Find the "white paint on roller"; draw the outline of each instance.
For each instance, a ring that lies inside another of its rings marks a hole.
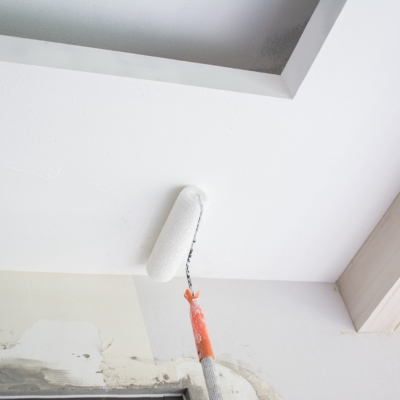
[[[174,276],[180,266],[187,258],[199,218],[200,214],[200,204],[198,196],[200,196],[204,206],[207,200],[203,191],[194,186],[188,186],[181,191],[163,227],[147,263],[147,272],[150,277],[159,282],[167,282]]]

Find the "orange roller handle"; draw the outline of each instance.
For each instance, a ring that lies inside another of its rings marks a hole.
[[[198,292],[193,296],[191,292],[187,289],[184,296],[188,301],[190,305],[190,314],[192,326],[194,337],[199,359],[199,361],[206,357],[210,357],[214,359],[214,355],[206,324],[204,314],[202,309],[198,301],[198,299],[200,292]]]

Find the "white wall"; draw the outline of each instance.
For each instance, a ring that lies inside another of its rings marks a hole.
[[[395,400],[400,399],[400,334],[360,334],[356,333],[340,296],[334,284],[200,279],[194,278],[195,290],[201,289],[200,296],[217,359],[222,362],[228,362],[251,370],[272,387],[286,400],[374,400],[378,399]],[[160,362],[171,360],[181,356],[195,356],[195,350],[190,335],[187,305],[183,297],[186,281],[180,277],[167,284],[156,284],[146,277],[134,277],[154,356]]]

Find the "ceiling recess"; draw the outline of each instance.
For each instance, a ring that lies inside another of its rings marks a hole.
[[[19,37],[137,54],[272,74],[281,74],[315,9],[319,0],[251,0],[241,1],[221,0],[217,2],[200,0],[173,0],[166,2],[151,0],[105,0],[89,1],[37,0],[33,2],[28,0],[3,0],[0,4],[0,35]]]

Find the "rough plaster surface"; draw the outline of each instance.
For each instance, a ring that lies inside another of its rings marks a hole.
[[[3,364],[10,365],[16,360],[15,368],[27,362],[27,369],[32,370],[30,363],[40,363],[39,366],[49,384],[62,386],[67,382],[75,386],[95,386],[104,385],[103,375],[97,373],[103,360],[101,353],[102,343],[99,332],[94,324],[86,322],[64,322],[44,320],[39,320],[30,329],[26,330],[20,339],[10,347],[0,351],[0,367],[2,371],[0,378],[3,385],[7,382],[7,375],[5,376]],[[25,383],[22,378],[16,385]],[[59,371],[48,375],[48,371]],[[2,326],[8,323],[2,320]],[[2,382],[3,377],[6,377],[6,382]]]
[[[99,0],[92,2],[52,0],[21,1],[3,0],[0,4],[0,34],[127,52],[241,69],[280,74],[288,60],[319,0],[266,0],[262,1],[250,0],[233,2],[229,0],[211,1],[194,0],[189,3],[184,0],[171,0],[164,4],[158,1],[122,0]]]
[[[122,276],[99,276],[0,272],[0,394],[40,393],[49,390],[61,394],[80,393],[84,390],[103,389],[122,389],[146,392],[160,390],[189,389],[194,400],[206,400],[207,396],[201,366],[195,357],[184,357],[178,354],[175,360],[157,364],[153,357],[136,293],[132,277]],[[224,397],[228,400],[257,400],[281,400],[280,396],[251,371],[228,363],[217,363],[217,369]]]

